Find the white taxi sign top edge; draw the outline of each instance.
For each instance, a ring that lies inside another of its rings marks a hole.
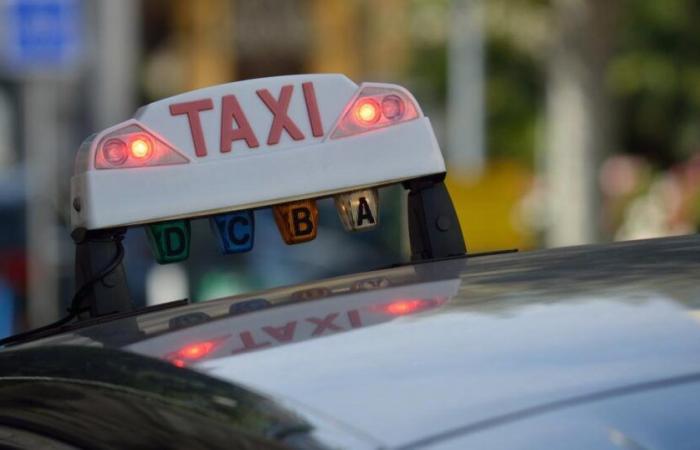
[[[139,107],[134,114],[133,117],[137,119],[144,115],[148,108],[155,104],[164,103],[178,103],[190,100],[194,98],[205,98],[222,89],[227,89],[234,85],[239,88],[245,89],[249,88],[256,88],[261,81],[268,83],[280,82],[284,84],[307,81],[312,78],[316,80],[323,78],[327,78],[337,80],[349,85],[358,86],[345,75],[340,73],[323,73],[321,74],[306,74],[284,75],[261,78],[242,80],[199,88],[161,99]]]
[[[76,171],[71,180],[71,228],[98,229],[139,224],[268,206],[294,200],[326,196],[445,172],[445,165],[430,123],[409,91],[397,85],[366,82],[358,86],[343,75],[318,74],[287,76],[241,81],[195,90],[140,107],[134,117],[91,136],[81,147],[76,158]]]

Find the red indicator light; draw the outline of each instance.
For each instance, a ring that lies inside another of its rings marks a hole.
[[[146,137],[140,136],[130,142],[130,151],[132,156],[137,159],[141,160],[146,159],[151,155],[152,151],[152,146],[150,141]]]
[[[215,343],[211,341],[206,341],[202,342],[189,344],[181,348],[177,353],[179,357],[187,359],[199,359],[205,356],[211,352],[215,348]],[[177,365],[175,362],[177,359],[172,362]]]
[[[139,124],[133,123],[120,129],[111,132],[99,142],[95,155],[95,169],[123,169],[139,167],[186,164],[190,161],[164,140],[145,129]]]
[[[392,120],[399,120],[403,116],[404,110],[404,104],[402,99],[395,95],[387,95],[382,100],[382,113],[387,119]]]
[[[367,124],[372,124],[376,123],[379,119],[381,114],[379,106],[377,102],[372,99],[369,98],[359,101],[355,107],[355,116],[360,123]]]
[[[368,132],[377,129],[396,125],[416,119],[423,116],[410,93],[398,87],[366,86],[354,97],[338,123],[330,134],[332,140]]]
[[[112,139],[107,141],[103,147],[102,151],[105,161],[111,165],[116,166],[121,165],[127,160],[128,156],[126,148],[126,144],[122,141],[118,139]]]

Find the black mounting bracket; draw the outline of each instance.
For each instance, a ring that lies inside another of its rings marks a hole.
[[[468,252],[461,231],[459,221],[453,206],[450,196],[444,183],[445,173],[440,174],[403,182],[404,188],[408,190],[408,221],[411,250],[411,261],[417,261],[463,255]]]
[[[124,252],[122,241],[126,232],[126,228],[116,228],[97,230],[86,230],[81,228],[73,231],[71,235],[76,245],[75,266],[75,272],[76,292],[71,307],[74,311],[78,311],[78,319],[85,319],[115,313],[127,312],[133,309],[126,278],[126,274],[122,263]]]

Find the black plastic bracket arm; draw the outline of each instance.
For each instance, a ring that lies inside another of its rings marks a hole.
[[[79,319],[103,316],[108,314],[132,311],[132,305],[126,278],[126,274],[122,263],[124,252],[122,241],[126,232],[126,228],[111,228],[113,229],[94,230],[76,229],[71,235],[76,245],[75,266],[75,272],[76,292],[71,307],[78,312]]]
[[[403,183],[404,188],[408,190],[408,221],[411,250],[411,261],[419,261],[467,254],[467,250],[458,219],[448,192],[444,183],[445,173],[408,181]]]

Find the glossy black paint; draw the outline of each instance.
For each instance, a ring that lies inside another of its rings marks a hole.
[[[60,347],[45,347],[0,353],[0,424],[26,430],[83,448],[285,448],[281,443],[290,435],[307,433],[310,428],[301,418],[266,399],[231,383],[223,382],[192,371],[178,368],[166,363],[137,355],[109,349],[64,346]]]

